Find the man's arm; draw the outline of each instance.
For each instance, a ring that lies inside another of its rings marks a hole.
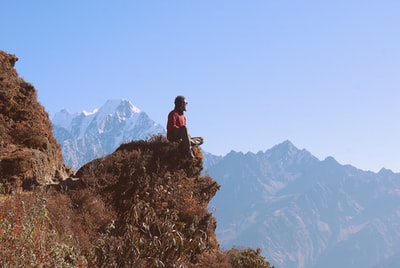
[[[168,116],[167,131],[173,131],[174,129],[178,129],[179,127],[176,122],[178,121],[177,118],[177,114],[174,112],[170,112],[170,114]]]

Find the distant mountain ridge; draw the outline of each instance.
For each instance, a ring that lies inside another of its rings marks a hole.
[[[400,174],[383,169],[378,173],[360,170],[352,166],[339,164],[332,156],[321,161],[305,150],[299,150],[288,140],[264,152],[242,154],[232,151],[207,171],[221,184],[221,188],[210,204],[216,208],[215,214],[218,220],[217,237],[223,247],[229,247],[235,245],[261,247],[265,256],[278,267],[398,267],[399,263],[393,264],[393,259],[398,260],[400,251]],[[234,208],[235,213],[230,212]]]
[[[128,100],[122,99],[120,100],[109,100],[102,106],[92,112],[83,112],[71,114],[65,109],[55,114],[52,121],[54,135],[61,146],[65,163],[75,169],[94,159],[111,153],[122,143],[134,140],[145,139],[154,134],[165,134],[165,128],[150,119],[147,114],[136,107]]]

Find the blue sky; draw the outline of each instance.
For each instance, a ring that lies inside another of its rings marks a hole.
[[[379,171],[383,167],[400,173],[400,15],[400,1],[237,1],[233,0],[139,1],[56,1],[44,0],[32,1],[4,0],[0,5],[2,12],[0,17],[1,49],[19,56],[16,68],[21,77],[35,86],[39,99],[51,116],[64,107],[73,113],[84,110],[90,111],[104,104],[107,99],[127,98],[157,122],[165,125],[167,114],[173,107],[173,99],[180,94],[185,95],[189,103],[187,112],[188,126],[192,135],[205,137],[204,150],[222,156],[232,150],[246,152],[264,151],[285,140],[291,140],[298,149],[305,148],[321,160],[332,155],[340,164],[350,164],[365,170]]]

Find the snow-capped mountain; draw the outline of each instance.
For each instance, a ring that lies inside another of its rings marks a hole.
[[[122,143],[134,140],[145,139],[154,134],[165,134],[165,128],[150,119],[146,113],[141,111],[127,100],[109,100],[101,107],[91,112],[84,111],[79,113],[71,114],[67,110],[63,110],[55,114],[52,121],[53,125],[53,132],[57,140],[61,146],[65,163],[75,169],[94,159],[111,153]]]
[[[400,267],[400,183],[400,174],[383,169],[378,173],[362,171],[352,166],[339,164],[333,157],[320,161],[307,151],[297,149],[289,140],[264,152],[242,154],[232,151],[216,164],[208,169],[208,173],[221,184],[221,188],[210,204],[216,208],[214,213],[218,219],[217,236],[222,247],[243,246],[260,247],[269,261],[277,267]]]

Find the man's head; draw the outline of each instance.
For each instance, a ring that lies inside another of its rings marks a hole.
[[[186,111],[186,107],[187,103],[185,97],[180,95],[176,97],[174,102],[175,104],[175,108],[182,111]]]

